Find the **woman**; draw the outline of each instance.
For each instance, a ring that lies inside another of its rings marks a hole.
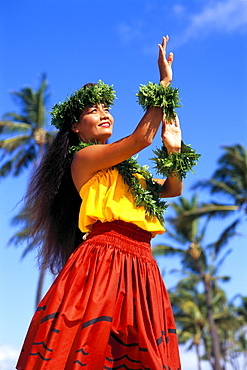
[[[63,268],[50,289],[39,305],[29,328],[17,366],[18,370],[63,369],[163,369],[178,370],[180,366],[175,326],[169,299],[157,266],[150,249],[150,239],[157,234],[163,234],[162,215],[165,205],[158,197],[173,197],[181,194],[182,182],[186,169],[173,164],[181,154],[181,133],[178,119],[173,110],[166,107],[176,105],[177,92],[169,86],[172,79],[172,53],[166,58],[166,45],[169,37],[165,37],[159,47],[158,63],[160,74],[160,85],[149,85],[138,93],[139,102],[148,109],[132,134],[114,143],[106,144],[107,139],[112,135],[113,119],[108,106],[113,104],[114,96],[113,88],[100,81],[96,84],[87,84],[66,101],[54,107],[52,122],[59,130],[53,144],[44,158],[28,189],[26,205],[30,213],[32,238],[43,241],[40,256],[44,266],[50,266],[53,271]],[[160,158],[156,159],[156,168],[172,168],[165,180],[154,181],[145,169],[139,167],[135,160],[129,158],[152,143],[162,120],[162,140],[166,148],[158,153]],[[186,161],[192,156],[191,166],[196,156],[192,150],[187,148]],[[152,98],[154,89],[157,97]],[[176,94],[171,98],[170,93]]]

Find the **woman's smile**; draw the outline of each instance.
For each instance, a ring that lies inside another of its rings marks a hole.
[[[77,133],[82,141],[86,142],[95,141],[103,143],[112,135],[112,131],[114,120],[112,116],[109,111],[108,107],[104,106],[104,104],[99,104],[97,105],[89,106],[83,109],[80,117],[79,122],[75,123],[72,127],[73,131]]]
[[[108,128],[109,126],[110,128],[110,122],[106,121],[108,122],[104,122],[99,125],[99,126]]]

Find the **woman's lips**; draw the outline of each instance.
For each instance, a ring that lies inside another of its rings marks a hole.
[[[104,122],[99,125],[101,127],[106,127],[106,128],[110,127],[110,123],[108,122]]]

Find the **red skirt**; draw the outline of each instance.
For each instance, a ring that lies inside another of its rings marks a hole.
[[[30,325],[16,369],[21,370],[73,370],[85,369],[96,370],[108,369],[159,370],[180,370],[180,364],[175,324],[169,299],[157,265],[152,255],[150,245],[150,234],[134,225],[125,223],[121,221],[115,221],[110,223],[96,223],[88,237],[72,254],[64,267],[39,305]]]

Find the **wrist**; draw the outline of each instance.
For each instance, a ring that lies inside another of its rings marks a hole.
[[[160,84],[164,87],[166,87],[170,85],[172,80],[169,78],[162,78],[164,79],[160,78]]]
[[[181,153],[181,147],[174,148],[170,148],[166,146],[167,152],[168,156],[169,155],[173,153]]]
[[[166,149],[168,155],[172,153],[181,153],[182,141],[177,142],[172,145],[168,144],[165,139],[162,139],[162,143],[163,145]]]
[[[197,164],[198,158],[199,160],[200,155],[195,152],[189,145],[185,145],[182,141],[181,143],[181,152],[175,152],[169,154],[167,148],[163,145],[162,149],[158,149],[153,151],[156,156],[152,159],[155,163],[156,172],[163,175],[167,177],[176,177],[182,179],[186,177],[186,173],[189,171],[193,172],[192,167]]]
[[[179,96],[179,90],[176,88],[172,88],[168,83],[168,86],[164,86],[160,83],[159,85],[150,82],[146,85],[141,85],[139,92],[135,95],[137,95],[139,104],[146,110],[151,107],[158,107],[162,108],[163,112],[165,115],[167,120],[169,121],[175,118],[176,116],[175,108],[180,107]]]

